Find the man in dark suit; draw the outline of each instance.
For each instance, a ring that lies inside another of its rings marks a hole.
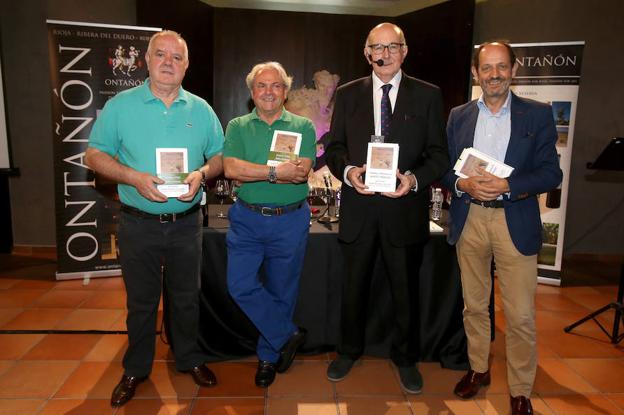
[[[338,356],[329,366],[327,374],[330,380],[338,381],[344,378],[364,351],[367,308],[374,262],[380,249],[390,284],[394,313],[391,359],[398,369],[402,387],[409,393],[420,393],[423,380],[415,365],[419,358],[418,275],[423,246],[429,235],[428,204],[428,185],[442,177],[449,165],[443,119],[441,94],[437,87],[408,76],[401,71],[401,65],[407,54],[407,47],[402,29],[390,23],[382,23],[371,30],[365,43],[364,54],[374,71],[371,75],[348,83],[338,89],[330,131],[330,143],[326,151],[327,164],[332,173],[343,180],[339,237],[345,262],[342,291],[341,324],[341,338],[337,348]],[[398,143],[400,147],[397,172],[398,186],[394,192],[378,194],[367,189],[365,182],[367,148],[372,136],[383,136],[385,142]]]
[[[453,194],[450,210],[451,223],[448,239],[451,244],[456,244],[464,297],[464,324],[468,340],[468,351],[471,368],[455,387],[454,393],[465,400],[474,396],[480,388],[490,383],[488,364],[490,340],[490,325],[488,309],[491,287],[490,266],[494,257],[504,311],[506,326],[507,379],[511,397],[512,414],[532,414],[530,396],[535,376],[537,363],[534,301],[537,281],[537,254],[541,246],[542,226],[537,196],[554,188],[561,182],[562,177],[555,145],[557,138],[551,107],[531,100],[519,98],[508,89],[517,70],[517,63],[512,49],[506,42],[489,42],[481,45],[474,54],[472,73],[482,90],[481,98],[452,109],[447,126],[450,159],[453,164],[465,148],[472,147],[514,168],[508,178],[500,178],[478,168],[478,175],[461,179],[454,171],[448,171],[444,181]]]

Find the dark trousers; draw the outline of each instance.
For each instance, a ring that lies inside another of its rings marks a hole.
[[[371,282],[379,249],[388,279],[393,304],[394,318],[389,324],[394,325],[390,358],[398,366],[411,366],[419,360],[419,330],[418,299],[419,271],[422,261],[423,245],[419,244],[397,247],[380,236],[380,222],[378,216],[370,215],[359,237],[352,243],[341,243],[345,266],[343,277],[341,311],[341,336],[337,350],[339,354],[356,359],[363,354],[365,346],[365,334]]]
[[[309,230],[310,211],[306,203],[300,209],[278,216],[264,216],[237,203],[229,209],[230,226],[226,238],[228,251],[227,282],[230,295],[257,328],[260,333],[256,351],[259,359],[271,362],[277,362],[280,349],[298,328],[292,320],[298,296],[299,281],[303,265]],[[265,281],[260,280],[258,272],[264,264]]]
[[[145,376],[150,374],[155,352],[158,307],[162,290],[162,277],[165,277],[171,325],[170,331],[177,369],[183,371],[204,363],[205,359],[198,346],[199,302],[199,283],[201,244],[201,217],[199,211],[172,222],[161,223],[157,220],[137,217],[125,212],[121,212],[119,231],[120,261],[127,294],[127,324],[129,344],[123,360],[125,374],[129,376]]]

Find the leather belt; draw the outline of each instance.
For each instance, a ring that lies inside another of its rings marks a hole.
[[[475,199],[471,199],[471,203],[479,205],[486,208],[503,208],[504,204],[503,200],[482,201],[480,200]]]
[[[192,207],[185,211],[177,213],[173,213],[153,214],[149,213],[128,205],[122,204],[120,209],[121,211],[140,218],[149,219],[159,220],[161,223],[174,222],[178,219],[191,214],[199,210],[200,207],[199,202]]]
[[[264,216],[277,216],[281,215],[295,211],[299,209],[304,205],[304,201],[300,201],[292,204],[281,206],[263,206],[254,204],[250,204],[239,198],[238,198],[237,202],[246,208],[253,211],[261,214]]]

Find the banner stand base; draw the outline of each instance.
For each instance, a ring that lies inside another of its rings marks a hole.
[[[565,333],[569,333],[572,329],[592,319],[608,337],[612,344],[617,344],[624,338],[624,334],[620,334],[620,324],[624,321],[622,317],[624,314],[624,263],[623,261],[621,268],[617,297],[615,302],[612,302],[593,312],[583,318],[564,328]],[[610,309],[614,309],[615,313],[613,326],[611,334],[596,318],[597,316]]]

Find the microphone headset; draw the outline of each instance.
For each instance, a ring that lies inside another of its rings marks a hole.
[[[366,56],[370,64],[374,63],[381,67],[382,66],[384,66],[384,62],[383,59],[380,58],[380,59],[373,61],[371,56],[372,55],[368,54]]]

